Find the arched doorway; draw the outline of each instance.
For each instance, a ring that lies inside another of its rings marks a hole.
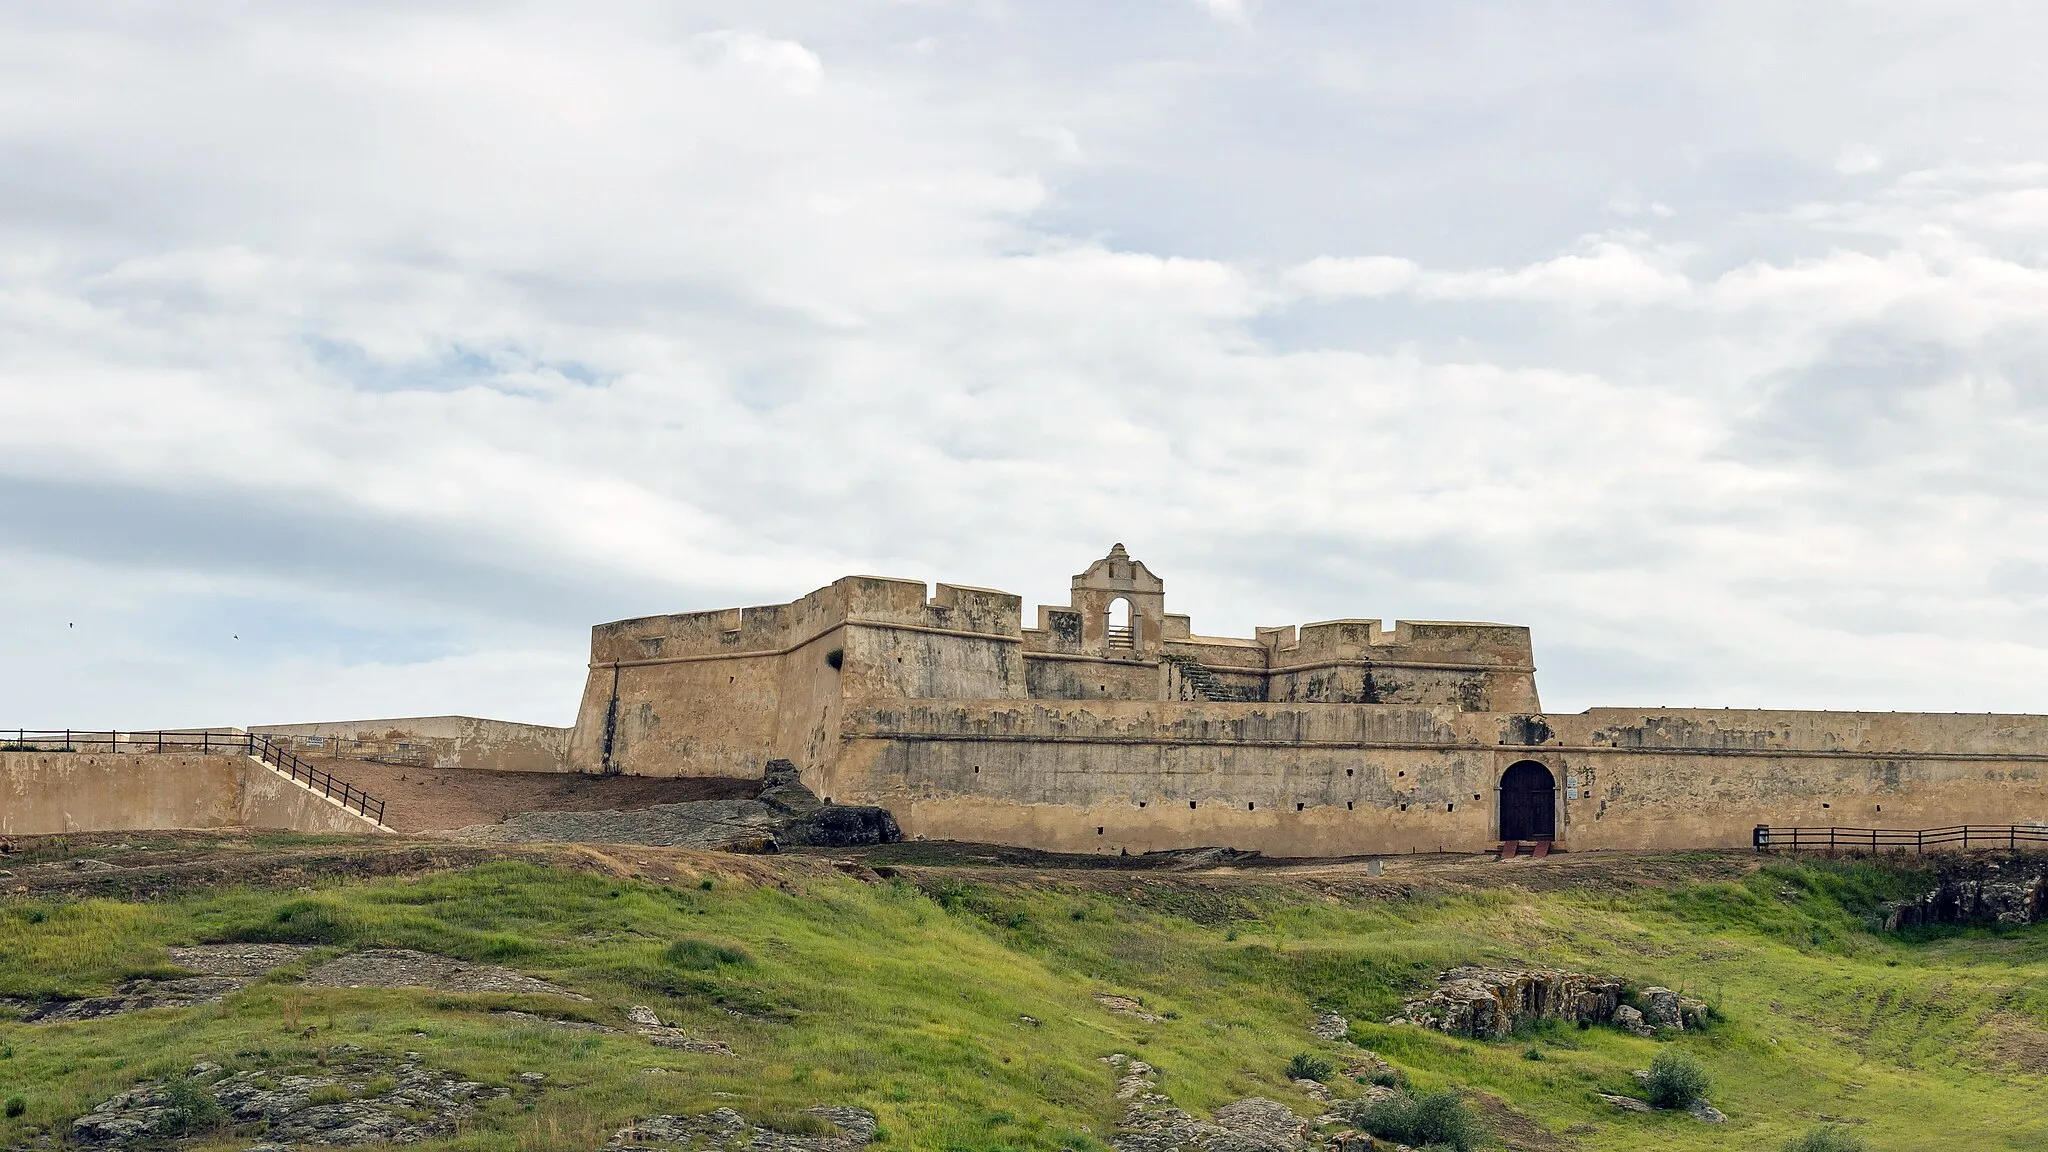
[[[1555,839],[1555,778],[1547,767],[1537,761],[1520,761],[1508,768],[1501,778],[1499,789],[1499,822],[1501,839],[1530,841]]]
[[[1130,649],[1136,647],[1137,635],[1135,615],[1131,601],[1123,596],[1111,600],[1106,616],[1105,629],[1107,647]]]

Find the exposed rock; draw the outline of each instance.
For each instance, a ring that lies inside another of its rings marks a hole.
[[[736,1053],[724,1042],[690,1037],[679,1029],[663,1024],[650,1006],[636,1005],[627,1009],[627,1017],[636,1027],[635,1032],[657,1046],[693,1053],[736,1057]]]
[[[1648,1025],[1643,1014],[1632,1006],[1622,1005],[1614,1010],[1610,1018],[1612,1023],[1626,1031],[1641,1037],[1653,1037],[1656,1030]]]
[[[1620,1110],[1627,1112],[1648,1114],[1655,1110],[1646,1102],[1633,1097],[1602,1093],[1596,1093],[1602,1100]]]
[[[0,998],[0,1006],[13,1009],[23,1023],[52,1023],[96,1019],[144,1009],[183,1007],[218,1001],[247,985],[247,980],[228,977],[199,976],[166,980],[137,979],[119,984],[111,995],[65,1000],[33,1000]]]
[[[1349,1023],[1346,1018],[1334,1012],[1324,1009],[1317,1009],[1309,1030],[1311,1035],[1317,1039],[1332,1042],[1342,1042],[1348,1039]]]
[[[1118,1152],[1298,1152],[1306,1146],[1309,1123],[1278,1102],[1262,1098],[1246,1098],[1218,1108],[1212,1121],[1204,1121],[1172,1105],[1170,1098],[1158,1091],[1152,1066],[1121,1053],[1103,1058],[1120,1075],[1115,1097],[1129,1103],[1120,1129],[1106,1142]]]
[[[110,995],[64,1000],[35,1000],[0,998],[0,1007],[13,1009],[24,1023],[49,1023],[96,1019],[144,1009],[181,1007],[216,1002],[249,984],[253,979],[294,960],[311,949],[303,946],[283,944],[223,944],[173,947],[167,950],[173,963],[200,975],[162,980],[145,978],[122,982]]]
[[[544,994],[587,1002],[590,998],[500,966],[472,964],[447,957],[403,949],[370,949],[340,957],[312,970],[302,983],[317,987],[380,988],[419,987],[446,991]]]
[[[1290,1082],[1299,1091],[1323,1104],[1328,1104],[1331,1100],[1331,1095],[1328,1087],[1319,1081],[1308,1079],[1295,1079]]]
[[[801,781],[796,767],[786,759],[768,762],[760,792],[752,799],[721,799],[655,805],[634,811],[536,811],[515,815],[497,824],[470,826],[454,834],[468,839],[501,842],[581,842],[649,845],[755,852],[794,846],[858,846],[900,842],[903,834],[890,813],[879,807],[823,804]]]
[[[459,1079],[450,1073],[424,1068],[415,1061],[398,1062],[344,1045],[329,1049],[329,1066],[240,1071],[229,1075],[210,1062],[196,1065],[182,1078],[146,1082],[107,1100],[73,1122],[72,1139],[83,1144],[128,1148],[221,1127],[262,1124],[267,1146],[413,1143],[454,1133],[457,1123],[473,1114],[481,1101],[506,1095],[508,1090]]]
[[[1659,987],[1650,987],[1642,990],[1640,998],[1645,1005],[1642,1014],[1645,1022],[1653,1028],[1683,1030],[1683,1022],[1678,995],[1670,989]]]
[[[1406,1020],[1448,1033],[1495,1039],[1508,1035],[1519,1021],[1543,1019],[1603,1022],[1614,1017],[1624,986],[1617,978],[1550,970],[1516,971],[1463,967],[1444,973],[1438,988],[1427,997],[1406,1004]]]
[[[178,967],[207,976],[234,977],[252,977],[260,976],[294,961],[313,950],[312,946],[275,943],[231,943],[171,947],[167,949],[171,961]]]
[[[1968,859],[1947,862],[1938,867],[1938,887],[1916,900],[1889,905],[1884,927],[1889,930],[1936,925],[2026,925],[2048,920],[2048,862],[2036,857],[2010,857],[1989,859]]]
[[[1703,1122],[1717,1124],[1724,1123],[1728,1120],[1725,1115],[1705,1100],[1698,1100],[1688,1108],[1688,1113],[1695,1118]]]
[[[1097,993],[1093,998],[1103,1007],[1110,1012],[1135,1018],[1148,1022],[1163,1022],[1165,1017],[1146,1010],[1141,1002],[1130,998],[1111,994]]]
[[[822,1106],[804,1110],[839,1129],[829,1135],[796,1135],[750,1124],[739,1112],[723,1107],[695,1115],[663,1115],[641,1120],[615,1134],[603,1147],[621,1152],[662,1152],[667,1149],[696,1147],[749,1152],[836,1152],[865,1146],[873,1141],[877,1126],[876,1117],[863,1109],[840,1106]]]
[[[561,1028],[566,1030],[594,1032],[612,1034],[620,1030],[588,1021],[554,1018],[517,1010],[493,1010],[492,1015],[502,1021],[523,1025]]]

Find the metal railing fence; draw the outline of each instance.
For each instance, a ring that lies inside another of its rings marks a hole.
[[[1758,824],[1753,831],[1753,845],[1758,851],[1777,850],[1802,851],[1878,851],[1890,849],[1925,852],[1931,849],[2008,848],[2048,844],[2048,827],[2040,824],[2017,825],[1963,825],[1929,829],[1889,829],[1838,827],[1782,827]]]
[[[253,756],[297,782],[382,825],[386,803],[296,755],[285,741],[261,734],[212,730],[184,731],[156,730],[146,731],[0,728],[0,751],[24,751],[138,754],[197,751],[203,754],[240,752]]]

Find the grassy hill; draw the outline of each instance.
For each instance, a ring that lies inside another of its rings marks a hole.
[[[2048,1149],[2048,929],[1929,931],[1902,938],[1872,931],[1881,900],[1925,887],[1925,876],[1870,863],[1771,862],[1730,855],[1450,866],[1400,862],[1377,880],[1356,868],[1257,868],[1209,873],[997,865],[917,844],[875,851],[855,870],[818,857],[740,858],[657,849],[539,850],[488,860],[418,851],[398,876],[320,867],[320,840],[169,840],[45,845],[11,871],[82,855],[113,862],[208,858],[199,870],[126,868],[154,898],[119,898],[120,884],[19,891],[0,901],[0,996],[82,996],[167,969],[166,945],[274,940],[322,947],[221,1002],[55,1025],[0,1021],[0,1095],[21,1101],[0,1124],[0,1148],[62,1142],[72,1118],[132,1084],[211,1060],[233,1071],[315,1059],[337,1042],[420,1059],[491,1085],[542,1072],[546,1089],[496,1100],[434,1148],[592,1149],[637,1117],[726,1107],[799,1131],[809,1105],[858,1104],[879,1116],[884,1149],[1100,1149],[1123,1112],[1105,1056],[1127,1052],[1157,1067],[1160,1090],[1197,1115],[1244,1096],[1269,1096],[1312,1118],[1323,1109],[1286,1078],[1290,1058],[1306,1051],[1343,1064],[1347,1049],[1309,1036],[1312,1005],[1350,1017],[1350,1039],[1399,1066],[1418,1089],[1460,1089],[1512,1147],[1601,1149],[1772,1148],[1821,1121],[1841,1121],[1875,1149]],[[1719,1019],[1706,1033],[1649,1041],[1608,1028],[1549,1028],[1494,1043],[1380,1023],[1444,969],[1462,963],[1567,967],[1684,989],[1713,1003]],[[397,947],[508,966],[589,997],[301,986],[296,980],[320,960],[360,947]],[[1630,1073],[1673,1047],[1705,1066],[1725,1127],[1673,1113],[1624,1115],[1594,1095],[1638,1091]],[[659,1049],[629,1030],[624,1010],[644,1003],[691,1035],[727,1042],[738,1058]],[[580,1031],[498,1015],[504,1008],[589,1021],[620,1031]],[[1138,999],[1155,1021],[1105,1008],[1100,993]],[[216,1131],[193,1146],[244,1149],[252,1137]],[[1338,1078],[1339,1098],[1364,1089]]]

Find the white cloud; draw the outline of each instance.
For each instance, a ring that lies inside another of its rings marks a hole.
[[[1790,93],[1725,63],[1759,32],[1720,9],[1680,35],[1602,17],[1568,27],[1450,4],[1403,21],[1265,6],[1256,37],[1120,25],[1086,11],[901,9],[874,26],[827,6],[628,7],[605,23],[548,3],[489,13],[456,4],[429,10],[295,7],[228,24],[170,13],[148,27],[86,5],[16,6],[0,28],[0,529],[22,544],[0,570],[13,668],[0,686],[32,722],[246,721],[457,709],[565,720],[588,624],[627,615],[787,598],[855,569],[995,585],[1058,601],[1066,575],[1118,538],[1149,559],[1205,631],[1342,615],[1505,618],[1535,625],[1552,707],[1635,701],[2014,707],[2032,704],[2043,654],[2048,402],[2039,387],[2048,170],[2030,120],[1976,108],[1989,154],[1945,154],[1945,127],[1897,116],[1920,89],[1835,99],[1853,68],[1817,25],[1768,32],[1811,81]],[[1811,169],[1849,139],[1882,160],[1844,201]],[[42,664],[52,619],[93,618],[95,644]],[[2033,82],[2018,71],[1984,80],[2021,108]],[[229,621],[255,641],[221,652],[209,638]]]

